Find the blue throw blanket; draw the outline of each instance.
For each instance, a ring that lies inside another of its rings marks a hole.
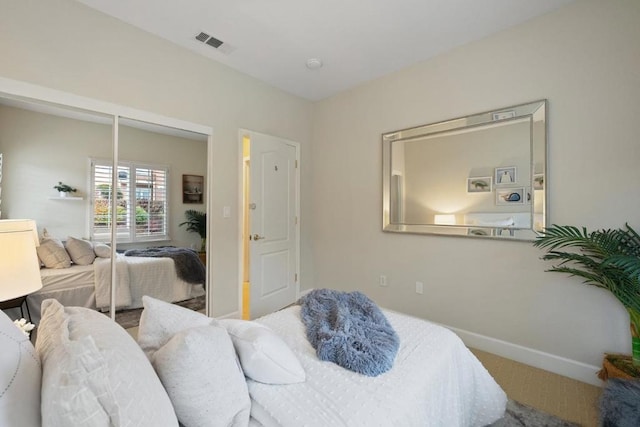
[[[369,376],[377,376],[391,369],[399,347],[399,338],[378,306],[361,292],[347,293],[326,289],[312,290],[300,300],[302,320],[306,327],[307,337],[321,360],[333,362],[347,369]]]

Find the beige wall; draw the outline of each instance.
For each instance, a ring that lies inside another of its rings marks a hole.
[[[0,59],[0,75],[6,77],[213,127],[213,185],[208,192],[213,201],[212,254],[212,289],[214,293],[213,315],[221,315],[234,312],[238,309],[239,242],[238,213],[239,152],[238,129],[244,128],[301,142],[302,192],[302,235],[310,236],[310,170],[309,148],[312,107],[309,102],[287,94],[220,64],[181,48],[71,0],[36,1],[0,0]],[[312,274],[309,239],[302,243],[301,275],[303,282]],[[223,206],[231,206],[231,218],[222,218]]]
[[[318,103],[314,115],[313,186],[315,286],[363,290],[383,305],[471,332],[592,365],[599,365],[604,351],[631,351],[626,313],[613,297],[599,289],[582,285],[579,279],[544,271],[550,265],[538,259],[543,253],[527,243],[430,236],[388,234],[381,231],[381,133],[388,132],[544,98],[548,99],[550,222],[599,228],[620,227],[627,221],[640,230],[640,199],[638,195],[640,147],[640,1],[604,1],[578,1],[555,12]],[[415,294],[415,281],[424,282],[424,295]],[[387,275],[388,287],[378,287],[378,276]]]

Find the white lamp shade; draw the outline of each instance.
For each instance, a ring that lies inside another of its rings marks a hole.
[[[36,247],[39,243],[35,221],[31,220],[0,220],[0,302],[20,297],[36,291],[42,288],[40,273],[40,268],[36,251]]]

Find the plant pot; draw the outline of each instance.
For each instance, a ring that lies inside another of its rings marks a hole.
[[[606,354],[603,360],[602,368],[598,373],[598,377],[604,381],[610,378],[634,379],[638,378],[633,373],[634,366],[632,362],[632,357],[628,355],[614,354]]]
[[[59,197],[63,198],[67,197],[68,193],[63,191],[60,191],[59,193]]]

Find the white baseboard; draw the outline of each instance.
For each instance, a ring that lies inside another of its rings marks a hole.
[[[442,325],[456,333],[462,340],[469,347],[495,354],[518,362],[577,380],[586,383],[601,387],[603,383],[596,375],[600,368],[595,366],[540,351],[515,344],[475,333],[455,328]]]
[[[240,319],[242,318],[241,313],[240,311],[235,311],[221,316],[217,316],[216,319]]]

